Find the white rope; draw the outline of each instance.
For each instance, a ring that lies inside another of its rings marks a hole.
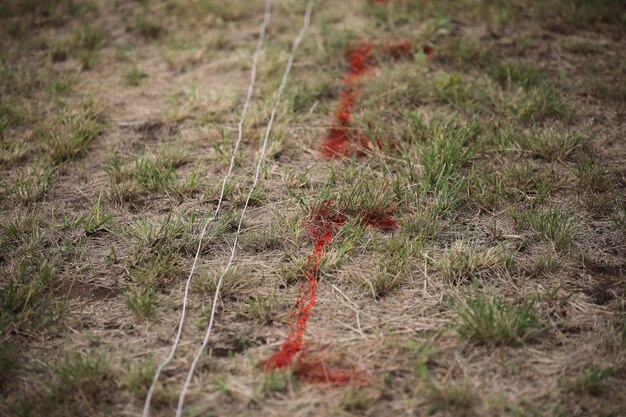
[[[273,108],[265,131],[253,183],[248,193],[239,221],[237,230],[231,250],[231,254],[227,265],[225,269],[218,280],[214,296],[209,323],[201,346],[197,351],[187,375],[186,379],[180,394],[176,413],[176,417],[181,417],[183,412],[184,402],[190,383],[195,371],[198,362],[208,343],[213,325],[221,285],[224,277],[232,265],[235,256],[238,239],[247,208],[253,192],[258,182],[262,164],[264,160],[267,148],[268,140],[279,103],[290,73],[297,50],[308,29],[313,5],[313,0],[308,0],[307,6],[302,27],[294,41],[291,50],[288,60],[281,82],[275,95]]]
[[[147,394],[143,411],[143,417],[149,417],[151,401],[160,376],[164,368],[170,363],[174,356],[179,345],[181,337],[187,310],[189,289],[201,250],[203,240],[209,225],[218,215],[222,204],[227,182],[232,173],[236,157],[243,135],[243,126],[251,100],[254,88],[256,77],[258,57],[264,43],[266,28],[270,20],[272,0],[266,0],[265,7],[264,18],[259,30],[259,34],[255,50],[252,59],[252,65],[250,79],[244,104],[238,126],[238,136],[234,147],[232,151],[230,163],[227,173],[223,180],[217,206],[212,216],[205,221],[199,239],[197,248],[190,272],[185,285],[183,300],[183,305],[177,332],[170,352],[166,359],[162,362],[156,370],[150,387]]]

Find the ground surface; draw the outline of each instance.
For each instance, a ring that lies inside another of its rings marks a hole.
[[[190,386],[185,413],[189,416],[417,416],[617,416],[626,414],[625,194],[626,11],[620,1],[396,1],[376,5],[365,0],[319,1],[315,4],[312,25],[300,49],[278,113],[261,179],[245,221],[233,270],[224,279],[213,335]],[[139,416],[155,366],[166,357],[179,319],[184,281],[190,268],[202,221],[214,209],[235,137],[264,4],[245,0],[63,1],[9,0],[0,2],[0,416]],[[258,154],[258,146],[293,39],[301,25],[304,1],[277,0],[259,65],[258,81],[233,179],[228,184],[223,213],[208,231],[190,297],[190,313],[179,352],[161,377],[153,403],[152,416],[172,415],[184,377],[206,327],[216,279],[226,262]],[[331,367],[352,371],[354,382],[338,386],[309,382],[290,369],[266,373],[260,366],[284,341],[314,243],[306,227],[312,213],[331,199],[333,213],[353,219],[340,225],[321,258],[316,302],[304,337],[305,347]],[[377,56],[358,83],[362,90],[354,104],[350,127],[373,140],[353,157],[327,159],[319,153],[346,87],[341,79],[349,70],[343,52],[369,41],[376,50],[407,40],[411,51]],[[364,224],[366,216],[392,217],[398,226],[378,228]]]

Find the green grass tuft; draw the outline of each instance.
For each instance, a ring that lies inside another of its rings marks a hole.
[[[480,293],[467,298],[463,306],[457,310],[461,322],[458,331],[462,337],[480,344],[494,346],[506,345],[515,346],[530,342],[543,330],[544,326],[537,313],[534,301],[530,300],[520,305],[515,305],[501,300],[495,296],[488,297]]]

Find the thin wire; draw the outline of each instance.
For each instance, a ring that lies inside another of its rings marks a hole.
[[[187,375],[186,379],[180,394],[176,413],[176,417],[181,417],[184,405],[184,401],[197,364],[208,343],[213,325],[221,285],[224,277],[232,265],[235,255],[239,236],[247,208],[253,192],[258,182],[260,174],[261,167],[265,157],[269,136],[279,103],[281,97],[289,76],[297,50],[308,29],[313,5],[313,0],[308,0],[307,6],[302,27],[293,43],[287,64],[281,82],[275,96],[274,103],[268,124],[265,131],[253,183],[248,193],[239,221],[237,230],[231,250],[231,254],[227,265],[225,269],[218,280],[214,296],[209,323],[201,346],[197,351]]]
[[[252,60],[251,74],[246,97],[238,126],[238,136],[234,147],[232,151],[230,163],[227,173],[223,180],[220,194],[217,206],[212,216],[205,221],[200,235],[198,244],[190,272],[185,285],[182,310],[177,332],[170,352],[166,359],[159,366],[156,370],[150,387],[147,394],[143,411],[143,417],[149,417],[151,400],[157,385],[160,375],[165,367],[170,363],[174,356],[179,345],[181,337],[187,310],[189,289],[201,250],[203,240],[209,225],[218,215],[222,204],[227,182],[232,173],[236,157],[243,135],[243,125],[253,93],[256,77],[258,57],[264,43],[266,28],[270,20],[272,0],[266,0],[265,7],[264,18],[259,30],[259,35]]]

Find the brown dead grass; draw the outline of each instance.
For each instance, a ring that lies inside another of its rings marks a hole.
[[[624,159],[623,86],[626,38],[615,12],[616,1],[600,2],[599,10],[572,0],[553,7],[521,2],[488,7],[486,2],[409,2],[411,8],[375,6],[364,0],[327,1],[316,5],[313,25],[299,55],[273,134],[276,141],[246,223],[234,275],[221,297],[215,330],[187,397],[188,415],[358,415],[381,416],[422,414],[500,416],[619,415],[626,412],[622,398],[626,385],[626,350],[624,215]],[[262,2],[206,2],[57,1],[44,6],[10,0],[0,9],[1,45],[0,136],[0,331],[0,414],[10,416],[43,415],[138,415],[154,366],[166,356],[178,321],[184,277],[193,260],[178,236],[169,235],[143,248],[133,236],[139,221],[197,217],[185,230],[196,239],[198,219],[212,211],[236,133]],[[434,136],[426,127],[405,153],[413,171],[396,189],[392,181],[408,168],[402,155],[374,153],[370,158],[340,162],[321,160],[316,152],[338,98],[344,45],[356,38],[387,40],[407,37],[417,48],[431,44],[435,56],[400,62],[382,62],[356,109],[355,120],[364,125],[371,120],[378,132],[403,141],[419,128],[406,113],[420,114],[424,123],[454,115],[459,123],[476,120],[480,138],[467,165],[454,171],[448,181],[467,180],[454,204],[443,208],[442,189],[423,189],[424,157]],[[300,221],[306,214],[296,199],[314,205],[321,194],[348,190],[365,178],[390,189],[400,228],[394,235],[368,229],[332,246],[332,263],[321,276],[317,303],[310,319],[305,341],[341,363],[355,366],[368,383],[362,387],[332,387],[303,383],[289,375],[267,378],[257,366],[279,345],[288,331],[289,311],[296,299],[300,270],[310,248]],[[239,215],[275,87],[303,9],[299,2],[278,1],[260,65],[258,87],[225,211]],[[171,415],[186,371],[208,321],[214,273],[224,267],[233,227],[226,226],[204,246],[181,349],[160,380],[152,416]],[[459,335],[458,307],[479,290],[518,305],[532,299],[545,328],[539,337],[522,346],[481,346]],[[181,182],[196,170],[201,180],[187,193],[166,186],[143,189],[132,175],[118,182],[110,172],[112,149],[129,172],[140,158],[173,147],[187,158],[172,168]],[[50,132],[63,132],[62,115],[79,113],[85,101],[97,105],[99,130],[67,158],[50,158]],[[501,57],[533,63],[572,115],[569,119],[537,99],[539,83],[491,78]],[[139,249],[143,266],[161,267],[153,315],[147,320],[133,314],[123,298],[127,289],[141,293],[143,283],[133,275]],[[578,226],[565,250],[556,247],[527,215],[565,207]],[[553,129],[581,133],[585,139],[556,159],[537,154],[544,142],[528,142],[529,135]],[[84,219],[99,201],[110,221],[86,235]],[[594,160],[602,177],[580,180],[579,162]],[[438,227],[428,232],[403,226],[413,219],[437,219]],[[403,243],[411,242],[411,249],[402,253],[402,269],[391,273],[391,260]],[[524,120],[513,105],[520,102],[538,111]],[[86,391],[68,401],[67,391],[84,385]],[[146,74],[129,83],[128,73],[135,67]],[[93,359],[84,366],[76,365],[76,357]],[[580,186],[608,181],[612,186]],[[50,267],[50,279],[37,275]],[[32,290],[37,298],[17,297]],[[385,295],[372,290],[375,280]]]

